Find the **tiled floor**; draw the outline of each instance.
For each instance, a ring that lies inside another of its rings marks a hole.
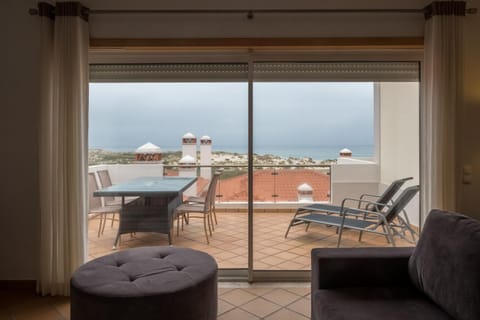
[[[296,320],[305,320],[310,318],[310,289],[308,283],[293,283],[257,284],[251,285],[239,283],[219,283],[218,320],[239,320],[260,319],[279,320],[283,319]],[[35,295],[31,290],[0,290],[0,320],[61,320],[70,319],[70,301],[68,297],[43,297]]]
[[[320,225],[311,225],[306,233],[304,225],[291,228],[288,238],[283,237],[293,215],[291,212],[254,212],[254,268],[261,270],[310,270],[310,252],[312,248],[321,247],[336,247],[337,239],[336,229]],[[208,245],[206,241],[203,228],[203,219],[192,219],[189,225],[185,225],[179,236],[173,236],[173,245],[201,250],[210,254],[215,258],[220,268],[247,268],[247,214],[243,212],[217,212],[218,223]],[[108,223],[103,235],[97,238],[98,224],[99,219],[91,219],[89,225],[89,259],[111,253],[117,229],[117,221],[112,228]],[[167,236],[162,234],[139,232],[132,236],[128,234],[122,236],[121,244],[118,250],[141,246],[168,245]],[[342,237],[342,247],[381,246],[388,246],[384,236],[365,233],[361,242],[358,241],[358,231],[345,231]],[[411,246],[411,244],[401,239],[396,239],[397,246]]]
[[[312,225],[306,233],[303,226],[294,227],[286,240],[284,234],[293,213],[279,212],[254,212],[254,265],[256,269],[275,270],[310,270],[310,249],[317,247],[335,247],[337,236],[334,228],[316,225]],[[310,292],[309,283],[279,283],[267,284],[263,283],[253,284],[219,282],[218,319],[225,320],[237,320],[261,319],[278,320],[282,319],[303,320],[310,318]],[[179,235],[174,237],[174,245],[193,248],[207,252],[214,256],[220,268],[247,268],[247,214],[239,212],[218,212],[218,224],[208,245],[204,237],[202,220],[192,220]],[[70,305],[69,297],[39,297],[31,290],[0,290],[0,320],[24,320],[69,319]],[[97,237],[98,220],[94,219],[89,221],[89,259],[112,253],[112,246],[116,233],[117,223],[112,227],[108,224],[102,237]],[[168,245],[166,235],[140,232],[132,236],[123,234],[119,250],[141,246]],[[342,246],[358,247],[363,246],[387,246],[385,238],[381,236],[365,234],[362,242],[358,242],[358,232],[349,231],[344,234]],[[397,245],[411,245],[407,242],[398,240]]]

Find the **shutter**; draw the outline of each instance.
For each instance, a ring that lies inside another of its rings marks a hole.
[[[307,62],[300,62],[296,63],[255,63],[254,68],[254,81],[285,81],[289,82],[300,81],[322,81],[329,82],[346,81],[350,82],[357,81],[380,82],[390,82],[397,81],[402,82],[419,81],[419,64],[416,62],[315,62],[311,63]]]
[[[254,63],[254,81],[260,81],[267,82],[272,81],[292,82],[315,81],[332,82],[345,81],[352,82],[357,81],[380,82],[419,82],[419,62],[290,62],[286,63],[282,62]],[[248,64],[237,63],[222,64],[186,63],[179,64],[90,64],[90,81],[95,82],[218,82],[225,81],[229,82],[248,81]]]
[[[213,64],[191,63],[184,63],[180,64],[90,64],[90,81],[93,82],[216,82],[225,81],[229,82],[246,81],[248,78],[248,68],[247,64]]]

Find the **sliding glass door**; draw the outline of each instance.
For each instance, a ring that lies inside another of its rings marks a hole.
[[[419,184],[419,63],[405,62],[251,62],[241,63],[100,64],[91,66],[90,105],[89,172],[94,173],[101,187],[99,171],[108,171],[113,185],[141,176],[193,176],[197,178],[195,185],[183,194],[183,199],[205,196],[215,172],[221,173],[215,188],[215,212],[205,226],[201,219],[172,220],[173,245],[189,247],[210,253],[218,262],[222,276],[237,278],[246,276],[252,281],[259,279],[308,279],[311,248],[337,246],[338,233],[335,228],[319,224],[291,224],[298,208],[314,204],[340,205],[345,197],[357,198],[364,194],[381,194],[393,180],[405,177],[414,178],[402,187]],[[89,220],[89,258],[109,253],[118,227],[118,217],[98,235],[98,221]],[[341,247],[389,246],[384,236],[367,233],[359,242],[358,231],[345,231]],[[137,246],[169,244],[164,234],[138,233],[130,236],[123,235],[119,250]],[[406,207],[406,218],[415,229],[419,226],[419,196]],[[400,238],[398,245],[413,245]]]
[[[324,216],[309,216],[306,222],[294,218],[307,216],[309,212],[296,216],[298,208],[315,205],[333,210],[346,198],[360,198],[363,194],[380,195],[394,179],[413,177],[402,187],[419,184],[419,84],[417,63],[365,62],[258,62],[253,65],[253,237],[253,269],[267,271],[289,271],[310,270],[310,250],[319,247],[336,247],[339,235],[336,228],[324,223],[315,223],[315,219],[320,222]],[[342,234],[341,247],[390,246],[385,236],[365,232],[359,242],[359,231],[347,230]],[[405,211],[407,218],[415,229],[419,224],[419,198],[418,194]],[[396,244],[402,246],[414,245],[401,237]],[[335,219],[330,211],[328,219]]]

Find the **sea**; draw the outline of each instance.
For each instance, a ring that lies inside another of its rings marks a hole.
[[[286,158],[290,157],[299,158],[311,158],[314,160],[326,160],[338,158],[340,150],[346,148],[352,151],[352,156],[355,158],[372,158],[374,155],[374,145],[330,145],[328,146],[254,146],[253,153],[260,155],[274,155]],[[247,146],[220,146],[212,145],[212,152],[219,152],[221,151],[230,153],[247,154]],[[133,152],[137,147],[129,147],[89,146],[93,149],[101,149],[114,152]],[[163,152],[182,151],[178,146],[172,147],[162,147],[161,148]]]

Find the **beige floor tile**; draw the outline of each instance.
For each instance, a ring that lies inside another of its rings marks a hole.
[[[310,294],[311,288],[310,289],[310,284],[309,282],[307,287],[286,287],[285,289],[297,295],[301,296],[305,296],[309,294]]]
[[[310,299],[302,298],[298,300],[287,306],[287,309],[291,309],[290,310],[301,314],[305,316],[306,317],[310,318],[310,311],[311,307],[310,303]]]
[[[278,289],[275,289],[263,295],[262,297],[281,306],[286,306],[301,298],[301,296],[282,288]]]
[[[275,289],[271,287],[251,286],[253,287],[245,288],[244,290],[257,296],[263,296],[267,293]]]
[[[241,289],[234,289],[222,295],[222,300],[223,300],[235,306],[240,306],[256,298],[257,296],[251,293],[245,291]]]
[[[306,320],[310,319],[300,314],[290,310],[283,308],[276,312],[271,315],[268,316],[264,319],[269,320]]]
[[[241,309],[237,308],[234,309],[223,314],[216,319],[218,320],[255,320],[260,319],[260,318]]]
[[[221,299],[218,299],[218,310],[217,314],[220,315],[221,315],[235,308],[235,306]]]
[[[280,309],[282,307],[278,305],[262,298],[257,298],[241,306],[241,309],[245,310],[261,318],[263,318],[272,313]]]

